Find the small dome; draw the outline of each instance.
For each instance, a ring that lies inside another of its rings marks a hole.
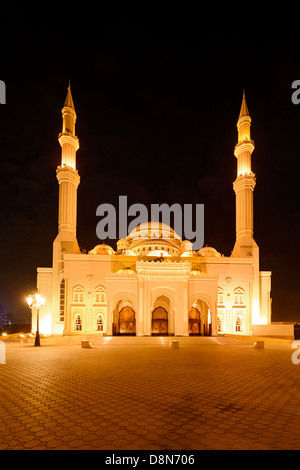
[[[122,268],[117,271],[119,273],[131,274],[135,274],[135,273],[131,268],[127,267],[123,268]]]
[[[114,253],[117,255],[123,255],[136,256],[136,255],[132,250],[126,249],[122,248],[124,249],[121,249]]]
[[[198,252],[194,250],[189,250],[185,251],[185,252],[181,254],[181,257],[185,257],[198,256]]]
[[[202,247],[198,252],[199,255],[206,257],[221,257],[221,254],[214,249],[215,248],[209,247]]]
[[[101,255],[110,255],[114,254],[114,250],[110,246],[103,243],[98,245],[92,250],[88,252],[88,254]]]

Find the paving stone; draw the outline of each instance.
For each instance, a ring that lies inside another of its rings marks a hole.
[[[86,353],[77,343],[64,343],[62,339],[56,345],[53,337],[50,349],[44,338],[41,348],[34,348],[28,343],[7,343],[7,359],[5,365],[0,365],[0,449],[107,449],[193,450],[250,449],[300,449],[299,409],[300,371],[291,361],[291,344],[266,343],[262,355],[246,340],[222,337],[216,342],[213,337],[181,338],[175,361],[168,347],[157,338],[112,338],[108,341],[98,337],[96,347]]]

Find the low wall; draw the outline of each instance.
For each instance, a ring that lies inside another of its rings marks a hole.
[[[277,323],[279,324],[259,325],[253,325],[253,336],[260,336],[280,338],[290,339],[294,339],[294,323]]]

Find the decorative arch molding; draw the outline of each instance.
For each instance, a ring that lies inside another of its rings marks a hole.
[[[214,302],[213,296],[203,291],[196,291],[189,296],[189,310],[197,300],[201,300],[205,301],[208,305],[209,309],[210,309],[211,313],[215,313]]]
[[[81,285],[81,284],[77,284],[73,286],[72,290],[75,291],[75,290],[79,292],[84,292],[85,290],[84,286]]]
[[[153,310],[155,303],[158,298],[163,296],[167,297],[170,301],[170,305],[173,307],[174,311],[176,310],[176,306],[175,301],[176,290],[169,287],[158,287],[160,288],[155,288],[151,290],[151,311]]]
[[[243,314],[245,313],[240,310],[236,312],[233,315],[234,321],[236,321],[237,317],[239,317],[244,320],[245,315]]]
[[[102,290],[106,292],[107,292],[107,288],[103,285],[101,284],[99,284],[95,286],[94,291]]]
[[[240,287],[236,287],[234,290],[234,293],[245,293],[245,289],[239,286]]]
[[[83,307],[73,307],[71,314],[72,321],[79,315],[81,318],[81,320],[85,319],[85,308]]]
[[[120,313],[120,312],[123,308],[128,307],[133,308],[133,311],[134,309],[135,311],[134,306],[131,300],[126,298],[127,299],[124,299],[117,303],[118,307],[118,313]]]
[[[111,304],[112,306],[112,311],[116,308],[119,302],[124,302],[124,305],[122,305],[122,309],[125,306],[129,306],[133,308],[133,309],[137,314],[137,307],[138,303],[137,300],[137,296],[134,292],[126,290],[122,291],[118,291],[113,295]]]

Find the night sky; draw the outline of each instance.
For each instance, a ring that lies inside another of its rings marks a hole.
[[[101,242],[96,235],[96,207],[103,202],[117,205],[119,195],[127,195],[129,204],[140,202],[150,207],[151,203],[205,204],[205,243],[229,257],[235,243],[235,196],[232,185],[236,177],[236,159],[233,153],[237,138],[236,126],[244,88],[252,122],[251,131],[256,147],[252,155],[252,167],[257,179],[254,195],[254,237],[260,248],[260,270],[272,270],[273,321],[300,321],[299,264],[299,155],[300,106],[291,102],[291,83],[300,78],[300,42],[286,40],[279,33],[275,36],[250,34],[241,40],[242,30],[230,36],[206,27],[210,20],[194,16],[192,11],[170,16],[106,12],[101,7],[98,13],[61,7],[55,11],[45,10],[34,17],[28,9],[9,7],[2,18],[0,79],[6,82],[6,104],[0,107],[1,208],[0,249],[0,303],[6,311],[26,320],[31,319],[25,298],[36,290],[36,266],[47,267],[52,265],[52,243],[57,233],[58,203],[58,186],[55,171],[60,162],[61,149],[57,139],[62,127],[61,111],[70,81],[77,116],[76,133],[80,141],[76,164],[82,181],[78,190],[78,240],[81,248],[89,250]],[[115,239],[110,244],[116,249]]]

